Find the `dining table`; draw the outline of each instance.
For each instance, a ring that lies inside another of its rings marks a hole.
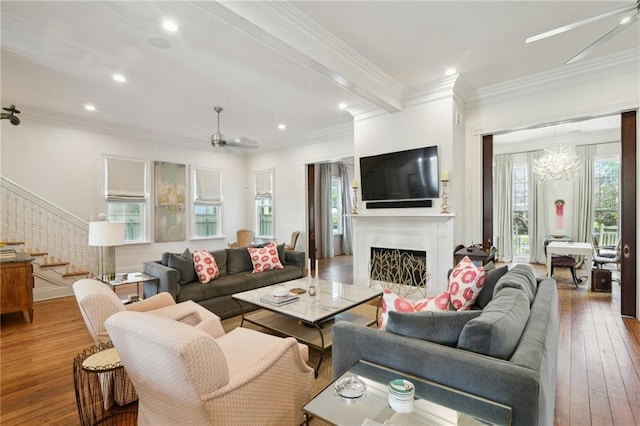
[[[571,255],[584,256],[587,269],[587,288],[591,288],[592,257],[593,253],[593,244],[586,242],[576,242],[552,241],[547,246],[546,250],[547,254],[546,259],[547,273],[547,277],[551,279],[551,259],[553,254],[566,255]]]

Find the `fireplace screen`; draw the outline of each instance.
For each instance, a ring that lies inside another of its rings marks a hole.
[[[430,274],[426,260],[426,252],[422,251],[388,248],[371,247],[371,255],[369,263],[369,272],[370,286],[379,286],[390,289],[395,293],[404,297],[418,292],[422,297],[426,297],[427,285]]]

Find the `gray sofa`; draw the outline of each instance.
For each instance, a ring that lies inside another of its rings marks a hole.
[[[512,408],[512,425],[553,425],[556,389],[558,338],[558,301],[555,281],[550,279],[536,279],[529,265],[517,265],[494,282],[493,288],[483,288],[485,305],[481,310],[443,313],[429,312],[407,314],[390,312],[386,331],[340,322],[333,326],[333,373],[336,377],[357,361],[363,359],[504,404]],[[472,416],[473,406],[466,408]],[[487,293],[493,297],[487,300]]]
[[[183,254],[169,253],[164,253],[161,260],[144,262],[142,272],[159,278],[159,292],[169,292],[177,302],[192,300],[213,312],[223,319],[237,315],[241,313],[241,309],[237,302],[231,298],[232,294],[299,278],[303,276],[305,264],[305,256],[304,252],[285,250],[282,243],[278,248],[279,257],[284,268],[276,270],[254,273],[250,256],[246,248],[235,248],[223,249],[210,252],[214,257],[220,271],[220,276],[209,283],[201,284],[195,273],[191,254],[187,248]],[[144,293],[145,297],[156,294],[156,287],[154,283],[145,283]],[[254,306],[243,304],[245,311],[255,309]]]

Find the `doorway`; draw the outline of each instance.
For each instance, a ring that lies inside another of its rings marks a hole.
[[[637,155],[636,151],[637,135],[637,111],[629,111],[613,117],[618,122],[617,131],[620,144],[620,216],[619,221],[622,240],[621,278],[623,283],[630,283],[621,287],[621,304],[620,311],[622,316],[636,317],[637,310],[636,251],[636,222],[637,208],[636,167]],[[494,187],[493,168],[492,164],[496,148],[495,140],[502,135],[483,135],[483,240],[493,239],[494,231],[494,214],[493,199]],[[543,132],[554,126],[547,126],[531,129],[535,133]],[[533,141],[533,145],[540,149],[540,141]],[[505,132],[504,136],[510,134]]]

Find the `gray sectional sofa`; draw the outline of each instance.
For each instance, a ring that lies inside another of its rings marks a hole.
[[[224,319],[240,314],[241,309],[237,302],[231,298],[232,294],[299,278],[303,276],[305,264],[305,256],[304,252],[285,250],[282,243],[278,248],[279,257],[284,268],[276,270],[254,273],[250,256],[246,248],[235,248],[223,249],[210,252],[214,257],[220,271],[220,276],[209,283],[201,284],[195,273],[192,257],[188,249],[183,254],[169,253],[164,253],[161,260],[144,262],[142,272],[159,278],[159,287],[157,291],[154,283],[145,283],[144,294],[145,298],[156,293],[156,291],[170,293],[178,303],[191,299]],[[245,310],[255,309],[255,307],[244,304]]]
[[[485,287],[480,294],[485,292],[482,309],[460,312],[390,313],[386,331],[360,326],[345,322],[336,323],[333,328],[333,373],[336,377],[357,361],[363,359],[504,404],[512,408],[512,425],[553,425],[556,390],[558,340],[558,301],[555,281],[550,279],[536,279],[529,265],[517,265],[497,279],[494,271],[487,272],[487,284],[492,281],[491,288]],[[473,415],[473,406],[467,408],[469,414]]]

